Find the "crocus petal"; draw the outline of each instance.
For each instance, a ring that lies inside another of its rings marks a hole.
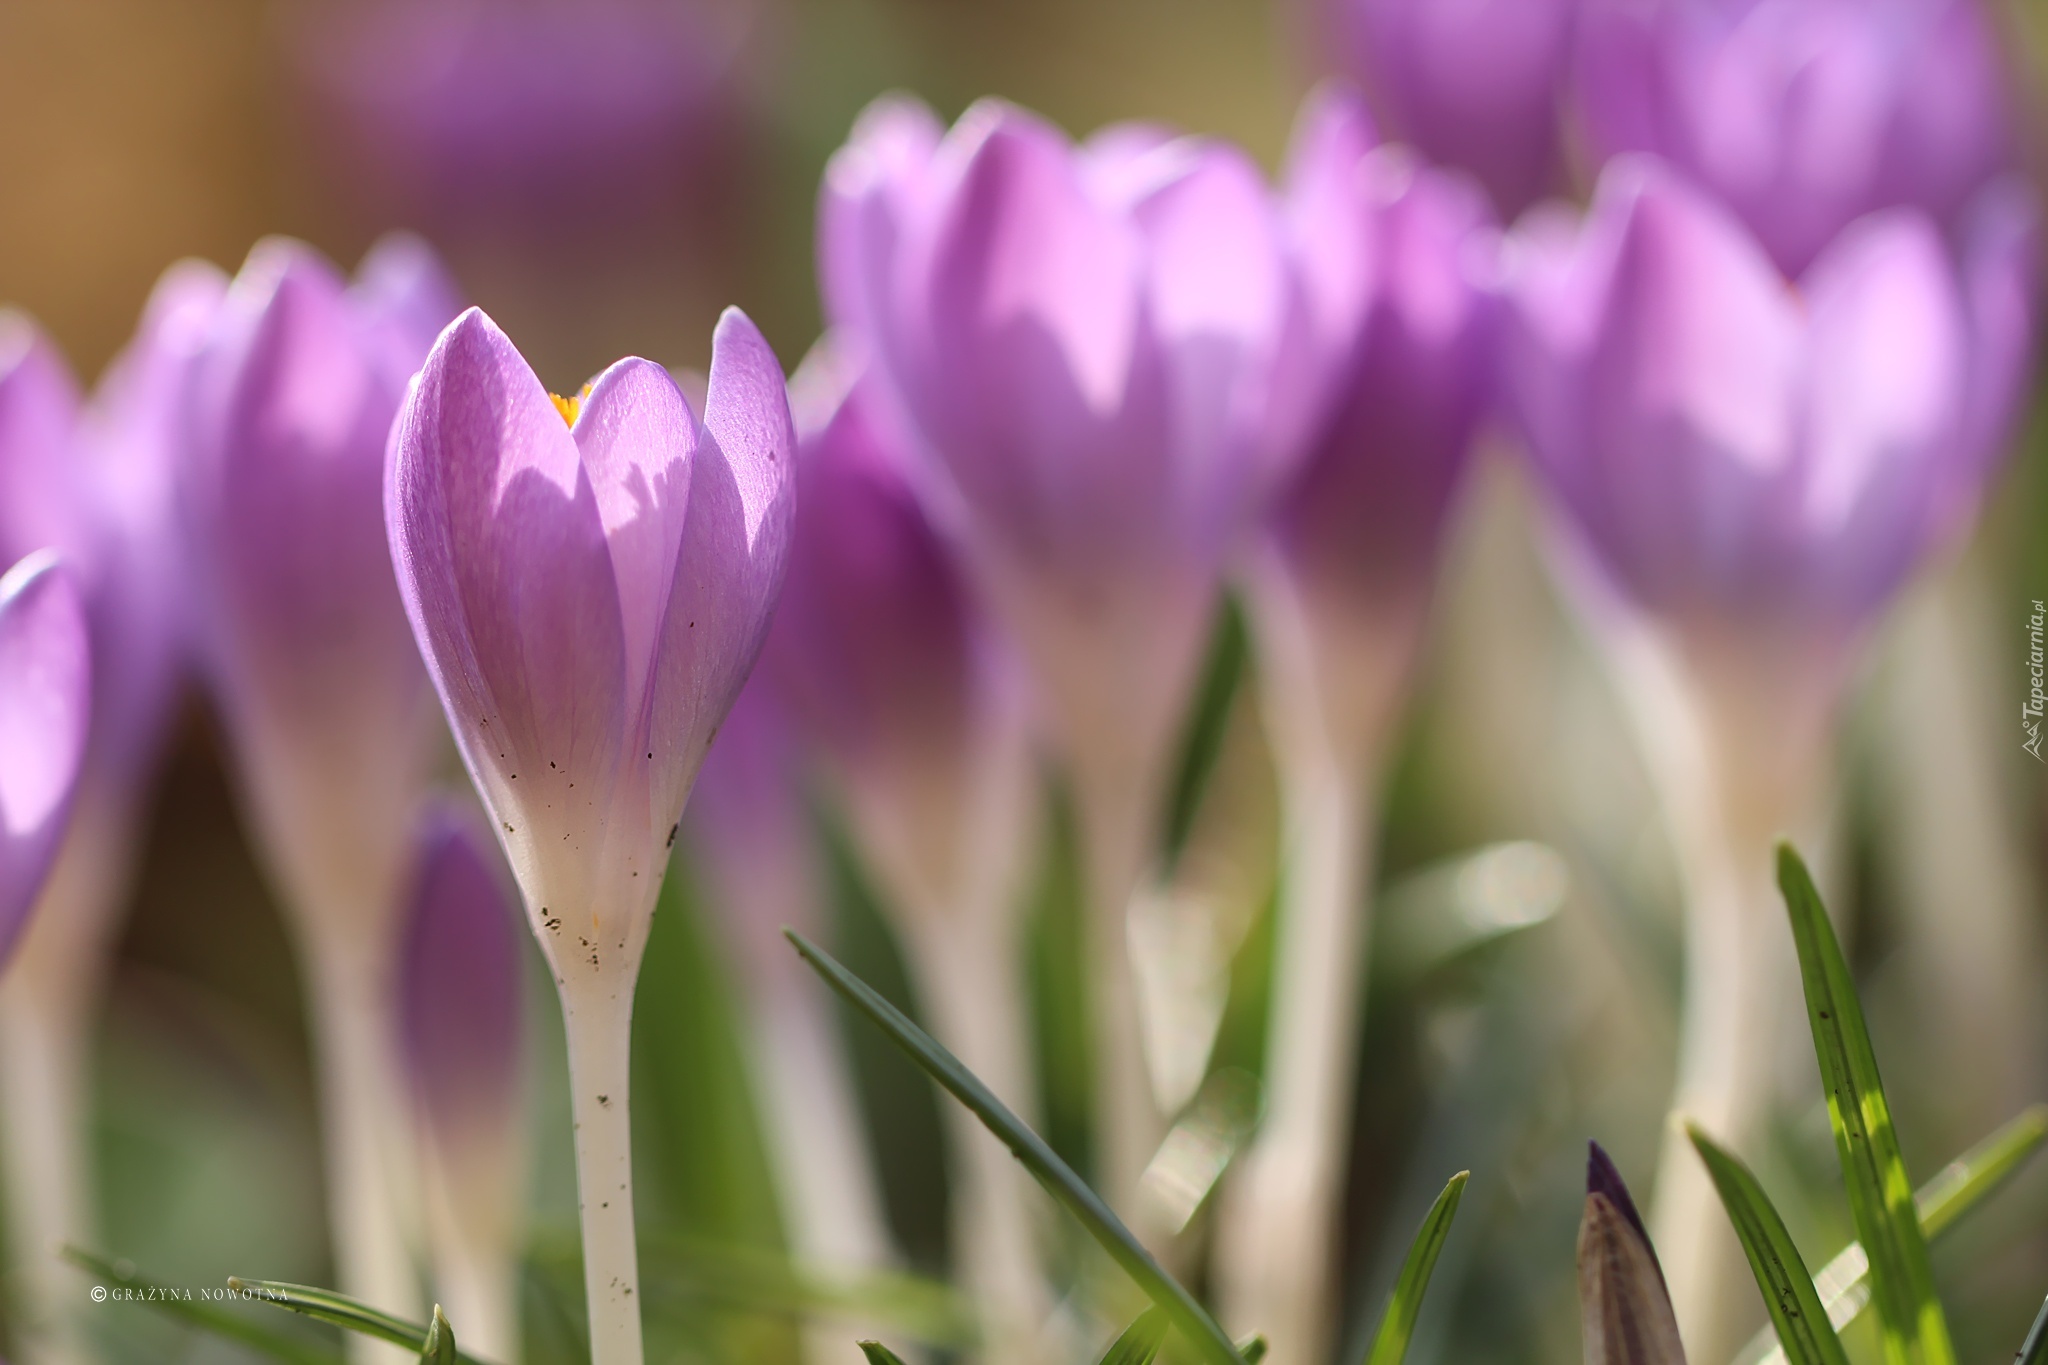
[[[88,738],[91,677],[87,623],[78,592],[52,553],[38,551],[0,577],[0,969],[18,939],[62,838]]]
[[[418,377],[394,432],[387,501],[390,542],[412,624],[464,756],[487,801],[527,895],[591,894],[631,700],[625,688],[626,643],[616,578],[596,494],[569,429],[511,341],[481,312],[472,308],[443,334]]]
[[[1320,350],[1345,357],[1377,282],[1376,214],[1358,212],[1359,166],[1380,139],[1362,100],[1340,87],[1325,85],[1312,92],[1299,114],[1289,148],[1284,179],[1283,205],[1296,268],[1304,280],[1303,308]]]
[[[728,308],[715,329],[703,428],[691,466],[687,522],[651,679],[648,751],[656,755],[648,814],[651,834],[668,841],[703,757],[761,650],[784,576],[794,510],[796,443],[782,370],[771,348],[745,313]]]
[[[1958,251],[1971,335],[1968,448],[1976,453],[1968,471],[1980,488],[2008,448],[2012,430],[2023,405],[2035,348],[2040,277],[2041,213],[2039,198],[2030,186],[2015,178],[2005,178],[1985,187],[1965,217]]]
[[[375,243],[360,263],[352,290],[371,327],[389,337],[393,363],[399,368],[401,381],[414,373],[440,333],[461,310],[460,293],[437,254],[421,238],[402,232],[388,234]]]
[[[63,358],[35,324],[18,312],[0,312],[0,552],[9,563],[43,546],[76,547],[89,538],[78,471],[70,457],[81,401],[77,384]]]
[[[894,257],[918,203],[920,192],[943,132],[934,114],[920,101],[906,95],[884,95],[860,114],[846,144],[829,161],[820,192],[818,230],[818,271],[827,316],[856,336],[872,334],[883,326]]]
[[[1684,1365],[1685,1359],[1661,1269],[1640,1216],[1616,1168],[1596,1142],[1589,1151],[1586,1201],[1577,1245],[1585,1361],[1590,1365]]]
[[[522,1092],[524,1013],[520,922],[495,847],[473,819],[451,805],[432,807],[422,819],[399,959],[400,1038],[421,1121],[445,1152],[458,1158],[468,1140],[506,1136],[519,1121]]]

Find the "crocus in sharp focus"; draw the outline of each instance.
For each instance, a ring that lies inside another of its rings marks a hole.
[[[782,578],[790,520],[794,441],[782,373],[771,350],[746,316],[729,309],[717,325],[702,426],[667,371],[639,358],[616,362],[575,399],[552,399],[502,331],[473,308],[442,334],[409,394],[392,439],[386,494],[390,543],[408,614],[466,764],[493,819],[557,983],[567,1026],[593,1365],[639,1365],[641,1350],[630,1182],[627,1071],[632,991],[668,854],[693,778],[758,653]]]
[[[819,247],[828,311],[873,366],[879,413],[904,425],[919,465],[918,483],[1004,629],[1017,641],[1071,784],[1083,833],[1107,1046],[1099,1077],[1107,1185],[1126,1198],[1159,1134],[1139,1041],[1125,935],[1125,908],[1146,870],[1173,741],[1203,653],[1226,556],[1257,498],[1293,454],[1317,389],[1278,212],[1255,166],[1236,148],[1141,127],[1113,127],[1080,147],[1037,116],[993,100],[975,105],[942,137],[926,111],[894,98],[872,108],[831,163],[823,193]]]
[[[152,295],[135,338],[107,372],[88,404],[52,344],[26,319],[8,318],[0,378],[0,563],[47,545],[59,549],[86,605],[95,667],[92,731],[75,807],[58,859],[0,992],[0,1112],[6,1158],[8,1220],[33,1360],[72,1360],[81,1282],[51,1251],[67,1243],[90,1244],[97,1236],[85,1170],[84,1061],[100,992],[137,856],[153,772],[180,678],[185,594],[174,524],[172,490],[190,361],[225,287],[224,277],[210,266],[186,261],[168,270]]]
[[[396,943],[415,812],[439,744],[425,675],[400,602],[383,529],[382,490],[385,444],[407,382],[453,309],[451,288],[423,244],[396,237],[377,246],[351,283],[311,248],[281,239],[258,244],[230,289],[196,372],[185,497],[200,652],[235,758],[244,808],[296,934],[311,1007],[329,1166],[329,1200],[343,1289],[391,1311],[420,1311],[401,1218],[414,1204],[404,1187],[412,1165],[389,1031]]]
[[[1230,1182],[1219,1228],[1219,1270],[1233,1320],[1264,1331],[1280,1362],[1311,1361],[1323,1357],[1335,1307],[1331,1297],[1362,1003],[1375,792],[1425,623],[1444,528],[1489,395],[1497,309],[1488,281],[1499,238],[1482,191],[1464,176],[1422,164],[1409,149],[1379,146],[1357,100],[1329,91],[1306,105],[1289,168],[1287,202],[1304,274],[1314,285],[1318,334],[1335,358],[1330,409],[1253,545],[1246,579],[1287,825],[1268,1054],[1266,1107],[1257,1142]]]
[[[791,1254],[821,1281],[848,1280],[889,1268],[897,1258],[851,1064],[831,1001],[782,935],[787,927],[816,938],[828,922],[831,872],[812,815],[799,739],[768,678],[765,657],[719,729],[691,794],[682,833],[701,899],[715,919],[738,970],[747,1025],[742,1033]],[[844,1322],[829,1320],[807,1326],[803,1350],[814,1363],[852,1359],[857,1350]]]
[[[422,816],[400,948],[399,1034],[419,1140],[436,1298],[460,1327],[462,1347],[480,1357],[513,1365],[519,1356],[518,1273],[526,1189],[524,1010],[525,977],[519,918],[498,851],[479,822],[452,806],[436,806]]]
[[[53,553],[45,551],[24,558],[0,577],[0,969],[7,964],[54,859],[65,830],[87,744],[91,695],[90,643],[85,613],[75,586]]]
[[[1978,188],[2014,163],[2014,104],[1999,35],[1978,0],[1586,0],[1575,78],[1575,103],[1594,154],[1603,158],[1631,150],[1659,154],[1722,198],[1751,228],[1782,269],[1794,274],[1804,271],[1852,220],[1877,208],[1918,206],[1946,227],[1957,222]]]
[[[1656,1253],[1627,1188],[1606,1152],[1596,1143],[1589,1143],[1587,1190],[1577,1248],[1584,1358],[1586,1365],[1684,1365],[1686,1359]]]
[[[1004,642],[996,638],[956,559],[915,494],[905,452],[875,405],[871,387],[828,339],[798,373],[799,496],[787,583],[762,667],[817,754],[897,927],[938,1037],[1015,1109],[1035,1108],[1017,917],[1022,857],[1036,790],[1020,676]],[[951,1215],[964,1280],[978,1296],[995,1357],[1029,1356],[1050,1302],[1035,1254],[1030,1184],[1009,1154],[967,1112],[950,1109],[954,1158]]]
[[[2035,218],[2032,197],[2009,182],[1991,185],[1965,215],[1955,251],[1922,211],[1893,210],[1854,222],[1794,284],[1730,212],[1648,160],[1624,160],[1610,167],[1582,226],[1542,217],[1525,225],[1512,249],[1515,304],[1505,352],[1513,410],[1562,525],[1560,562],[1616,663],[1667,811],[1688,899],[1687,983],[1676,1105],[1722,1132],[1749,1135],[1761,1121],[1782,996],[1796,979],[1775,922],[1770,842],[1812,818],[1825,793],[1830,734],[1846,677],[1874,619],[1917,565],[1965,532],[2011,427],[2031,349]],[[1667,1146],[1653,1219],[1679,1319],[1697,1356],[1722,1355],[1722,1296],[1744,1291],[1744,1273],[1705,1179],[1681,1143]]]
[[[1563,173],[1561,108],[1572,56],[1574,24],[1583,0],[1329,0],[1329,19],[1343,66],[1364,85],[1391,134],[1416,147],[1435,162],[1468,170],[1487,188],[1502,215],[1512,217],[1558,187]]]

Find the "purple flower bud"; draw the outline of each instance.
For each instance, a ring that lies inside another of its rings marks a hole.
[[[518,1120],[522,1100],[523,986],[518,914],[507,891],[497,850],[474,820],[450,805],[430,807],[420,823],[400,954],[400,1036],[421,1127],[446,1158],[458,1156],[475,1141],[503,1142]]]
[[[1581,227],[1541,219],[1524,225],[1513,245],[1515,309],[1506,352],[1513,406],[1538,468],[1591,561],[1628,600],[1667,620],[1845,637],[1867,622],[1922,559],[1966,526],[2011,425],[2032,336],[2033,200],[2008,182],[1994,185],[1969,213],[1958,260],[1924,212],[1898,209],[1857,221],[1792,285],[1731,213],[1645,158],[1612,164]]]
[[[820,252],[829,308],[873,359],[886,419],[901,413],[922,456],[925,491],[1026,652],[1069,757],[1100,750],[1131,772],[1157,767],[1197,663],[1224,558],[1261,492],[1287,467],[1320,389],[1279,213],[1253,164],[1234,147],[1142,129],[1112,129],[1080,148],[1037,116],[991,100],[976,105],[939,141],[916,111],[894,101],[870,110],[828,172]]]
[[[782,370],[746,316],[729,309],[716,329],[703,426],[666,370],[641,359],[621,360],[595,379],[580,400],[552,400],[506,336],[474,308],[443,333],[412,389],[394,433],[386,494],[391,548],[413,628],[466,762],[494,820],[556,975],[634,974],[683,804],[707,748],[755,661],[781,584],[791,516],[793,439]]]
[[[4,967],[54,858],[64,832],[87,743],[91,687],[90,647],[84,607],[74,586],[52,552],[40,551],[18,562],[0,580],[0,967]]]
[[[1465,177],[1422,165],[1405,148],[1375,147],[1369,121],[1355,99],[1323,94],[1305,107],[1289,169],[1288,202],[1308,277],[1317,282],[1325,344],[1335,357],[1331,409],[1269,519],[1260,562],[1281,577],[1307,632],[1326,722],[1344,729],[1345,762],[1356,760],[1357,731],[1385,717],[1388,682],[1398,682],[1418,632],[1452,496],[1468,461],[1476,430],[1489,398],[1497,308],[1481,272],[1489,268],[1498,236],[1483,194]]]
[[[1626,151],[1656,152],[1718,195],[1748,224],[1783,270],[1798,275],[1854,219],[1875,209],[1900,205],[1920,207],[1945,228],[1955,223],[1974,192],[2013,163],[2014,110],[1998,34],[1976,0],[1593,0],[1583,19],[1575,87],[1592,148],[1602,158]]]
[[[1656,1253],[1624,1182],[1599,1144],[1590,1143],[1586,1197],[1577,1250],[1585,1359],[1588,1365],[1684,1365],[1685,1358],[1672,1308]]]
[[[1346,65],[1374,97],[1376,107],[1392,133],[1438,163],[1468,170],[1485,185],[1502,215],[1512,217],[1558,186],[1562,171],[1559,111],[1571,61],[1573,25],[1582,0],[1335,0],[1337,35]]]
[[[282,239],[259,243],[230,289],[197,374],[187,499],[206,662],[270,854],[297,904],[325,907],[344,900],[351,915],[393,913],[415,803],[431,760],[431,711],[419,658],[399,602],[384,534],[382,483],[386,441],[406,383],[424,356],[418,310],[447,289],[421,270],[403,290],[388,285],[390,252],[416,253],[408,241],[374,250],[354,287],[312,249]]]

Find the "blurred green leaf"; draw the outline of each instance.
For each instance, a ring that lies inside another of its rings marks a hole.
[[[1954,1352],[1932,1277],[1925,1240],[1860,1005],[1840,946],[1805,864],[1788,843],[1778,845],[1778,881],[1786,902],[1797,949],[1810,1024],[1854,1221],[1870,1267],[1870,1278],[1880,1317],[1885,1354],[1891,1365],[1905,1365],[1916,1356],[1926,1365],[1954,1365]]]
[[[421,1349],[421,1365],[457,1365],[458,1358],[455,1334],[440,1304],[436,1303],[433,1308],[432,1317],[426,1337]]]
[[[61,1254],[68,1262],[110,1284],[144,1292],[143,1304],[167,1317],[228,1340],[284,1365],[341,1365],[342,1356],[329,1348],[278,1334],[249,1321],[228,1308],[208,1302],[187,1299],[127,1267],[68,1245]]]
[[[1244,680],[1249,650],[1248,632],[1243,609],[1235,597],[1227,594],[1218,611],[1204,667],[1200,689],[1188,714],[1178,748],[1179,757],[1167,811],[1163,842],[1166,867],[1171,867],[1186,846],[1207,787],[1221,753],[1232,702]]]
[[[846,1000],[873,1021],[986,1126],[1077,1219],[1104,1250],[1171,1319],[1200,1354],[1217,1365],[1244,1365],[1232,1341],[1186,1289],[1165,1272],[1102,1200],[1029,1127],[1016,1117],[958,1060],[887,1001],[800,934],[784,931],[801,956]]]
[[[1461,1171],[1451,1178],[1424,1218],[1407,1255],[1366,1358],[1366,1365],[1399,1365],[1405,1357],[1429,1281],[1446,1240],[1470,1173]]]
[[[905,1365],[900,1357],[879,1341],[869,1340],[857,1342],[870,1365]]]
[[[430,1328],[411,1323],[342,1294],[322,1288],[230,1276],[228,1288],[260,1301],[417,1352],[430,1340]],[[461,1365],[486,1365],[459,1351],[449,1358]]]
[[[1269,1348],[1268,1342],[1262,1334],[1254,1334],[1237,1343],[1237,1349],[1247,1365],[1259,1365],[1266,1355]]]
[[[2014,1365],[2048,1365],[2048,1302],[2044,1302],[2042,1309],[2038,1313],[2022,1346],[2015,1358]]]
[[[1155,1306],[1139,1316],[1112,1343],[1101,1358],[1099,1365],[1151,1365],[1163,1344],[1171,1322],[1163,1309]]]
[[[1849,1365],[1846,1353],[1826,1315],[1804,1263],[1779,1215],[1748,1168],[1693,1124],[1686,1125],[1689,1137],[1706,1165],[1752,1269],[1780,1341],[1793,1365]]]
[[[2033,1106],[1944,1167],[1914,1195],[1923,1230],[1930,1239],[1939,1238],[1965,1214],[1979,1206],[2014,1173],[2048,1136],[2048,1105]],[[1815,1285],[1831,1323],[1839,1331],[1857,1318],[1869,1302],[1868,1260],[1860,1243],[1852,1242],[1815,1275]],[[1783,1365],[1785,1358],[1772,1328],[1766,1327],[1735,1357],[1735,1365]]]

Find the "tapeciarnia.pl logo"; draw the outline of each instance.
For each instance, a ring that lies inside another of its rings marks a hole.
[[[2048,680],[2048,662],[2044,662],[2044,623],[2048,623],[2048,607],[2041,599],[2032,601],[2032,613],[2029,619],[2027,664],[2030,677],[2029,695],[2022,709],[2022,721],[2026,737],[2022,747],[2038,761],[2043,761],[2042,744],[2044,711],[2048,711],[2048,687],[2044,687],[2044,680]]]

